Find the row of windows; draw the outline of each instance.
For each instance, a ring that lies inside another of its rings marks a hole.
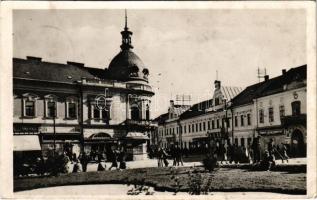
[[[28,100],[23,101],[23,117],[36,117],[36,101],[27,99]],[[57,116],[57,105],[56,101],[46,101],[44,110],[45,112],[45,117],[48,118],[53,118]],[[77,117],[77,103],[75,102],[66,102],[66,118],[76,119]]]
[[[178,129],[178,126],[176,131],[177,135],[180,131],[184,131],[181,133],[192,133],[209,130],[216,129],[218,129],[226,126],[226,124],[229,129],[230,127],[231,121],[228,117],[226,122],[225,118],[221,118],[223,119],[219,119],[208,121],[207,122],[203,122],[192,124],[181,126]],[[242,127],[246,125],[249,126],[251,125],[251,115],[249,112],[246,116],[246,118],[244,115],[240,115],[240,126]],[[163,136],[163,130],[165,135],[171,135],[175,133],[175,132],[174,128],[166,128],[168,129],[161,130],[160,134]],[[235,116],[234,119],[235,124],[234,122],[235,127],[238,127],[238,116]]]
[[[293,116],[301,114],[301,108],[300,110],[301,103],[300,101],[296,101],[291,103],[292,110],[292,114]],[[274,122],[274,107],[270,107],[269,109],[268,107],[268,118],[269,122]],[[264,123],[264,109],[260,109],[259,112],[259,123]],[[279,113],[280,117],[284,117],[285,115],[285,107],[284,105],[280,105],[279,108]]]

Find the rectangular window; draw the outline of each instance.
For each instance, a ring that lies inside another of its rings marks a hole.
[[[241,138],[241,146],[245,146],[245,139],[243,138]]]
[[[208,120],[207,125],[209,131],[211,127],[210,126],[210,121],[209,122]]]
[[[247,125],[251,125],[251,114],[247,114]]]
[[[202,123],[199,123],[199,131],[202,131]]]
[[[25,116],[29,116],[34,117],[35,115],[35,102],[33,101],[26,101],[25,104]]]
[[[108,120],[109,118],[108,113],[110,113],[106,110],[102,110],[102,119],[104,120]]]
[[[259,112],[259,121],[260,123],[264,123],[264,113],[263,109],[260,109]]]
[[[196,123],[196,132],[198,132],[198,123]]]
[[[241,126],[244,126],[244,116],[242,114],[240,117],[241,122]]]
[[[285,115],[285,109],[284,105],[280,105],[279,110],[280,108],[280,117],[284,117]]]
[[[192,124],[192,131],[194,134],[195,130],[195,128],[194,130],[195,126],[196,125]]]
[[[207,123],[203,122],[203,131],[207,130],[206,129],[206,124]]]
[[[269,111],[269,122],[273,122],[274,120],[274,114],[273,107],[270,107],[268,111]]]
[[[300,101],[296,101],[291,103],[292,109],[292,115],[294,116],[302,114],[301,113],[301,102]]]
[[[217,126],[217,130],[219,128],[220,124],[219,125],[219,120],[218,118],[216,122]]]
[[[55,102],[47,102],[47,117],[56,117],[56,109]]]
[[[216,128],[215,127],[215,124],[213,119],[212,121],[212,129]]]
[[[239,126],[238,125],[238,118],[239,117],[235,116],[235,127]]]
[[[230,128],[230,118],[227,118],[227,127]]]
[[[76,105],[76,103],[68,103],[68,117],[71,118],[77,118]]]
[[[191,131],[191,125],[189,123],[188,128],[188,133],[192,132]]]
[[[94,118],[95,119],[100,119],[100,110],[97,108],[95,106],[93,112],[94,116],[93,114]]]

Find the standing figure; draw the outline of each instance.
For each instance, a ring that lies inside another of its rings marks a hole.
[[[117,155],[118,155],[116,150],[114,149],[112,149],[112,151],[110,157],[112,164],[109,169],[110,171],[113,167],[117,169],[118,169],[117,159]]]
[[[256,138],[254,138],[252,145],[252,149],[254,158],[253,159],[253,163],[257,163],[260,162],[261,157],[260,154],[260,140],[259,140],[260,138],[258,137]]]
[[[126,152],[124,147],[122,147],[119,153],[118,158],[119,164],[120,162],[119,167],[121,169],[126,169],[126,160],[125,162],[126,158]]]
[[[87,167],[89,160],[89,159],[86,153],[84,152],[80,155],[82,156],[79,156],[80,161],[82,166],[82,171],[85,172],[87,171]]]
[[[157,151],[158,166],[159,167],[163,167],[163,151],[161,147],[159,147]]]
[[[289,157],[287,153],[287,148],[286,144],[282,143],[281,152],[282,162],[283,164],[285,159],[288,164],[288,162]]]

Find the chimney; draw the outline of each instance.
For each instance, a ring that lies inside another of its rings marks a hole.
[[[285,75],[286,73],[286,69],[282,69],[282,75]]]
[[[269,80],[269,75],[265,75],[264,77],[266,82],[267,81]]]
[[[42,58],[38,57],[30,56],[26,56],[27,60],[35,62],[41,62],[42,60]]]
[[[216,89],[220,89],[221,87],[221,81],[217,80],[215,80],[214,83]]]
[[[170,107],[173,108],[174,106],[174,101],[172,100],[170,100]]]
[[[67,61],[67,64],[70,65],[80,67],[84,67],[84,63],[73,62],[71,61]]]

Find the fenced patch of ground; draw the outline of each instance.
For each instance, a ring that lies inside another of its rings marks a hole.
[[[202,167],[191,167],[171,168],[151,168],[129,169],[121,171],[88,172],[84,173],[63,174],[56,177],[31,177],[15,179],[14,182],[14,191],[20,191],[53,186],[72,185],[99,184],[142,184],[154,187],[156,191],[171,191],[173,192],[177,190],[186,192],[189,191],[190,174],[195,175],[200,175],[202,183],[204,183],[209,180],[211,183],[209,187],[210,191],[250,191],[273,192],[292,194],[306,194],[306,172],[274,171],[270,172],[266,171],[251,171],[247,169],[231,168],[218,168],[215,172],[209,173],[205,171]],[[175,181],[177,178],[179,185],[177,185]]]

